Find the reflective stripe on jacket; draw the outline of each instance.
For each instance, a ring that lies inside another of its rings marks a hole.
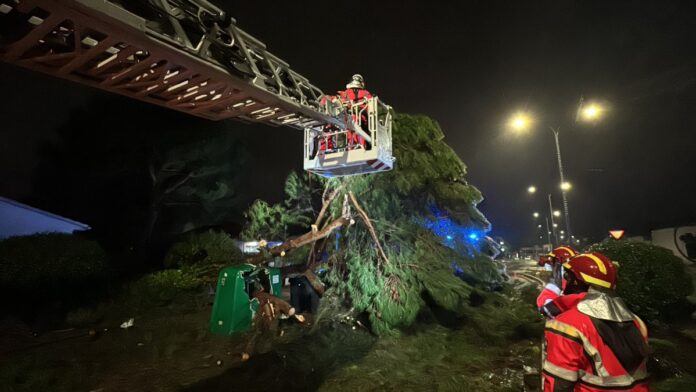
[[[647,330],[641,320],[636,315],[632,321],[617,322],[598,319],[582,313],[575,307],[546,322],[545,336],[547,344],[546,358],[543,367],[545,392],[578,391],[584,392],[597,391],[648,391],[646,366],[647,356]]]

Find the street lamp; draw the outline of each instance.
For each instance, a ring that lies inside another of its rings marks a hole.
[[[572,235],[568,209],[568,204],[566,192],[572,188],[571,184],[565,180],[562,161],[559,138],[559,127],[549,127],[554,136],[559,174],[566,229],[569,235]],[[608,110],[608,105],[593,101],[585,102],[583,97],[581,97],[576,111],[575,124],[581,121],[586,122],[595,122],[601,119]],[[518,111],[508,120],[508,127],[517,133],[522,133],[530,129],[534,122],[534,117],[530,112]],[[532,192],[530,186],[529,192],[534,193],[536,189]]]
[[[539,218],[539,216],[540,216],[538,212],[534,212],[533,215],[534,218]]]
[[[583,104],[581,100],[581,104],[578,111],[578,119],[587,122],[593,122],[598,120],[603,116],[606,111],[606,107],[598,102],[591,102]]]
[[[527,112],[520,111],[515,113],[514,113],[508,122],[508,127],[517,133],[521,133],[526,131],[530,128],[533,121],[533,117]]]
[[[559,217],[561,216],[561,212],[559,210],[555,210],[554,212],[553,210],[553,214],[555,217]]]
[[[529,192],[527,193],[534,194],[536,191],[536,187],[532,185],[533,186],[529,186],[527,190]]]

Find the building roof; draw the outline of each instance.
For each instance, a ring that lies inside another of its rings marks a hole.
[[[29,235],[38,233],[53,232],[71,233],[75,231],[83,231],[91,229],[89,225],[79,222],[45,211],[21,203],[4,197],[0,197],[0,238],[21,235]]]

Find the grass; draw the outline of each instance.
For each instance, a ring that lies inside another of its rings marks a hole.
[[[383,390],[456,390],[458,386],[467,385],[470,381],[491,367],[493,357],[497,350],[476,345],[465,331],[454,331],[437,325],[424,331],[398,337],[381,338],[366,355],[331,373],[319,390],[323,391],[344,390],[370,390],[376,388]]]
[[[246,350],[246,334],[230,338],[211,335],[207,330],[210,308],[192,299],[196,294],[185,288],[180,298],[148,307],[129,308],[127,297],[113,303],[77,310],[69,316],[74,325],[95,329],[101,333],[94,339],[84,335],[11,354],[7,359],[0,356],[0,382],[3,391],[16,392],[43,390],[58,391],[94,390],[111,391],[205,391],[228,390],[263,391],[488,391],[497,392],[522,390],[525,367],[539,368],[539,323],[532,308],[513,291],[487,295],[485,300],[457,323],[444,327],[433,314],[420,317],[417,324],[396,336],[377,338],[359,327],[325,320],[319,326],[286,324],[283,337],[274,336],[274,344],[254,353],[248,362],[241,362],[241,353]],[[663,392],[691,391],[696,379],[685,371],[654,383],[653,390]],[[687,355],[668,337],[653,339],[655,350],[665,355]],[[127,317],[135,317],[135,327],[126,330],[119,328],[119,324]],[[29,335],[28,342],[41,342],[44,337],[33,338]],[[137,295],[142,290],[135,290],[129,295]],[[88,330],[78,328],[75,333]]]

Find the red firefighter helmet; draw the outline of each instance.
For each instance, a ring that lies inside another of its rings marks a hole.
[[[549,254],[540,256],[539,261],[539,265],[541,266],[552,263],[555,261],[560,261],[561,263],[565,263],[571,258],[577,255],[578,253],[576,250],[569,246],[560,246],[553,249]]]
[[[615,266],[609,258],[602,254],[597,252],[583,253],[571,258],[568,262],[564,263],[563,266],[574,274],[578,280],[582,281],[591,286],[597,286],[602,288],[611,289],[615,288],[617,274]]]

